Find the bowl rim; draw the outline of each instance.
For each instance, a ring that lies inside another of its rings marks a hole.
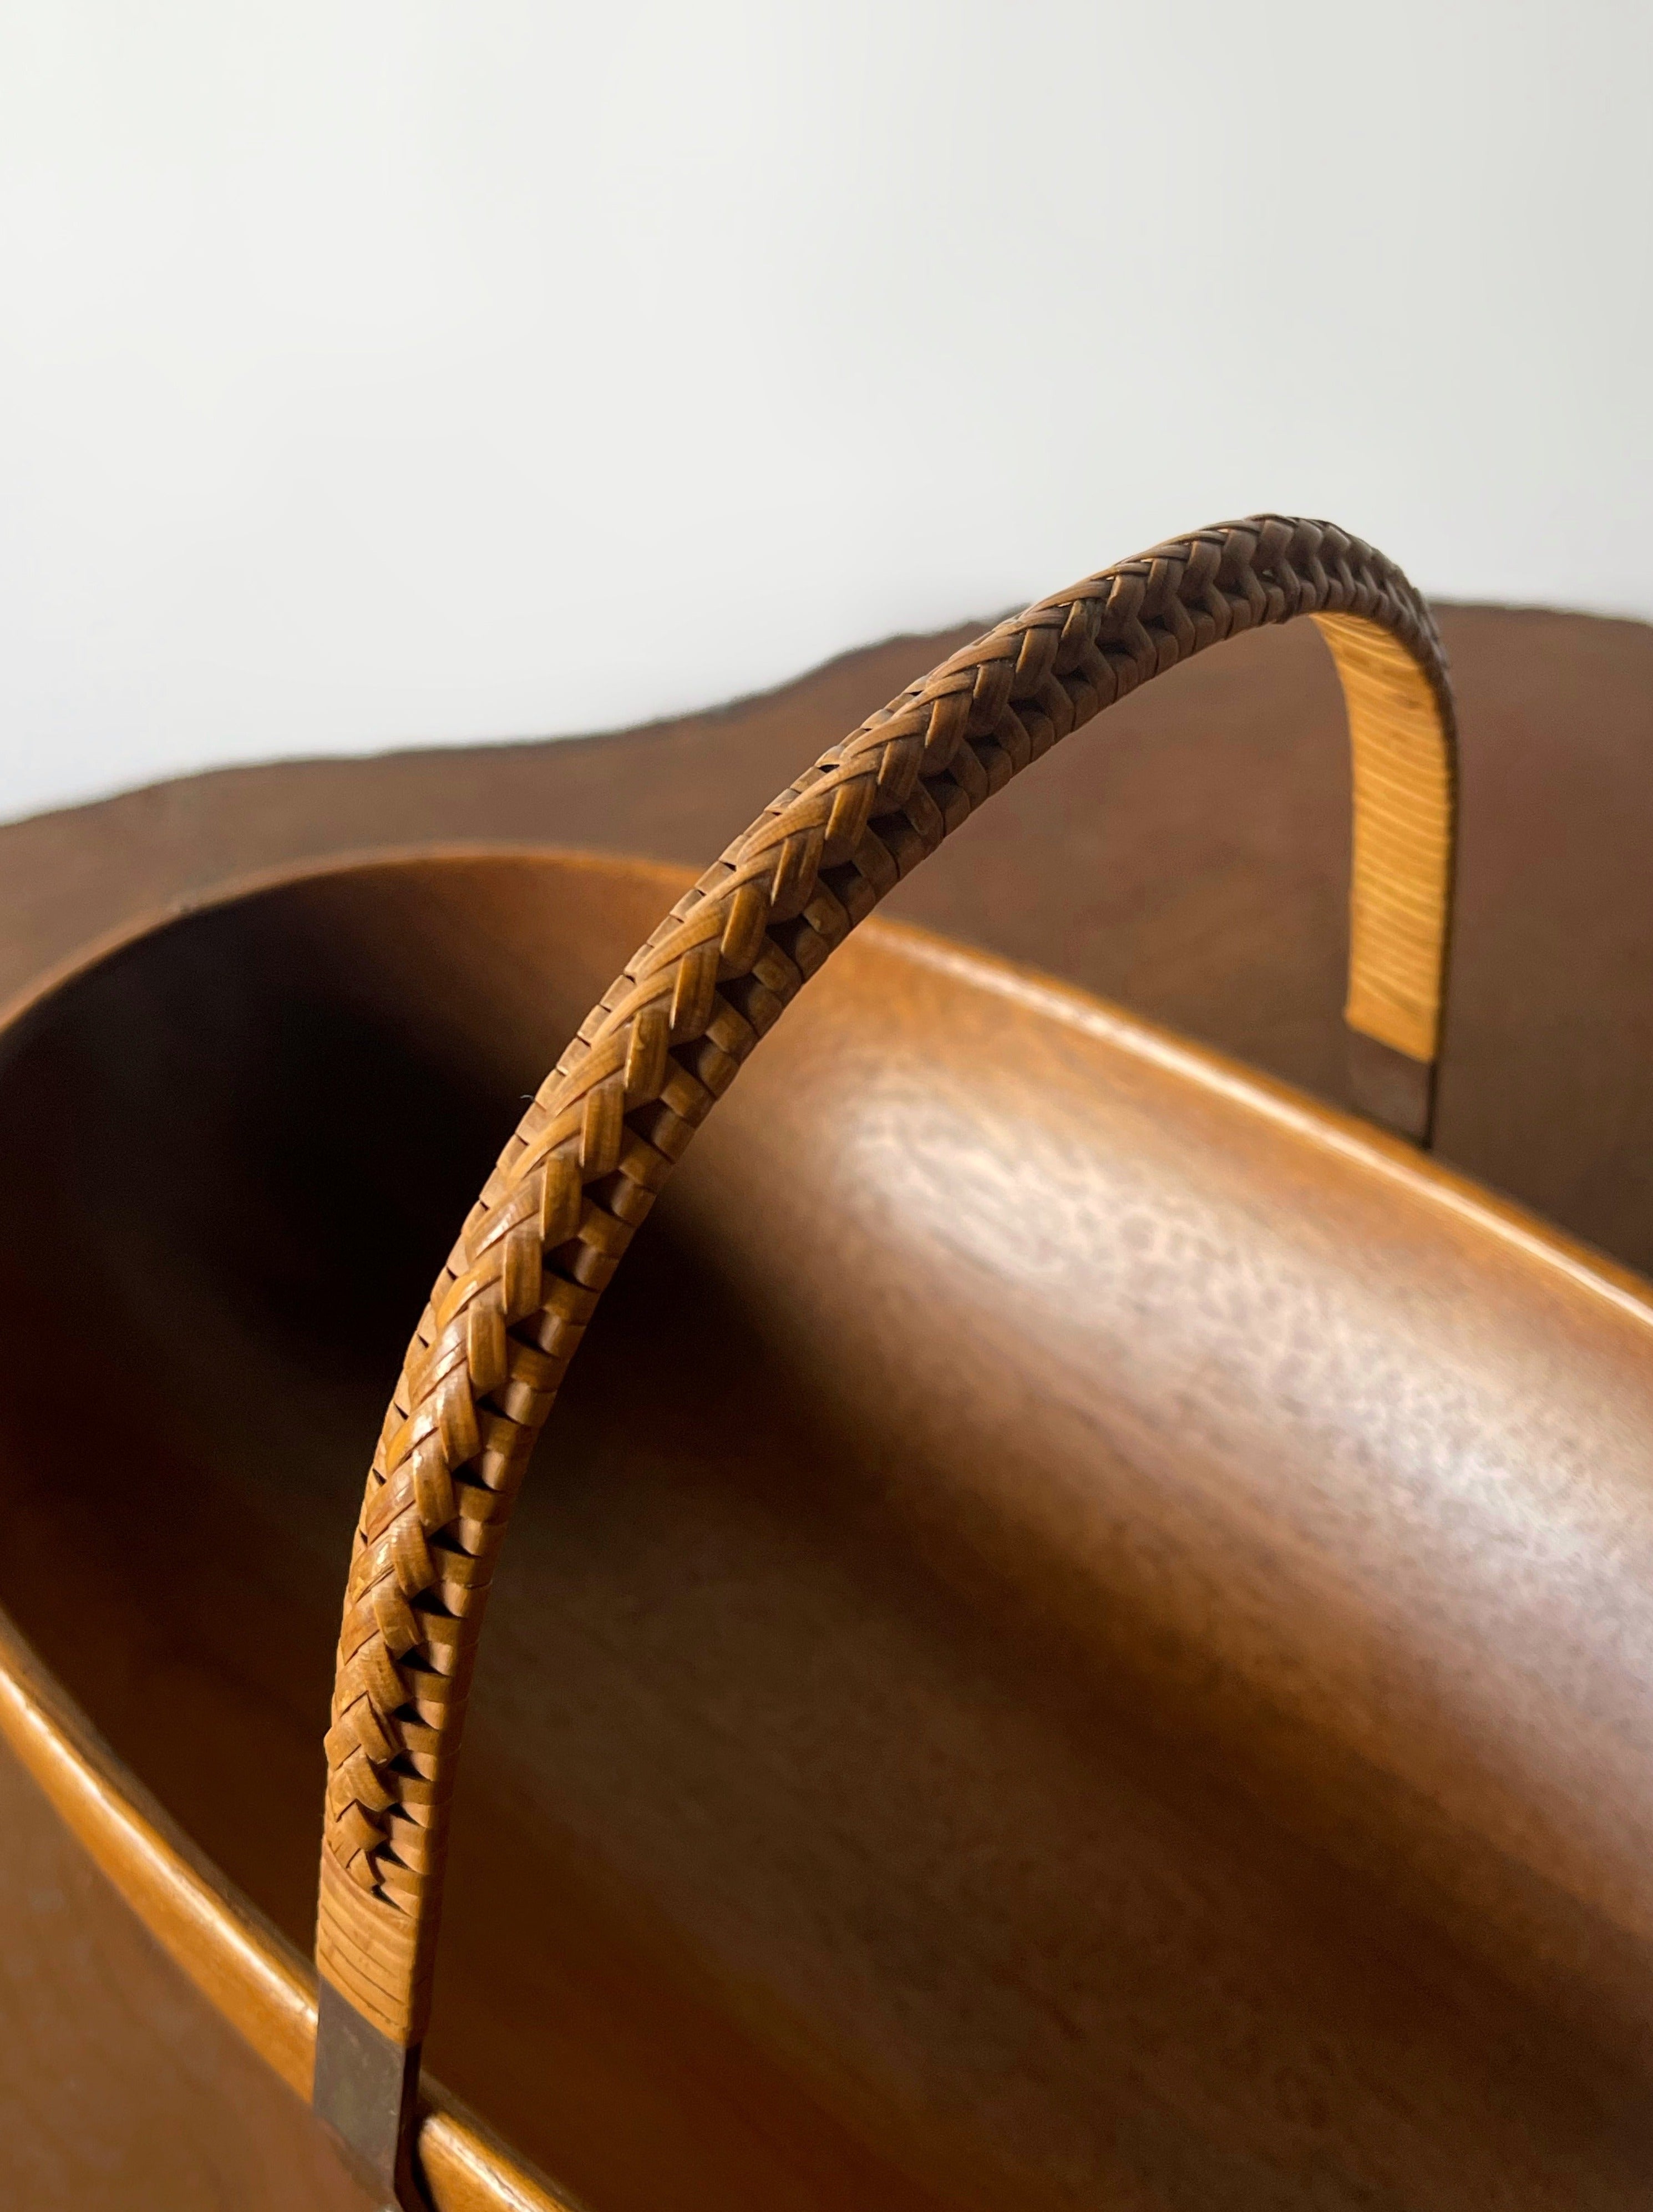
[[[285,2082],[308,2103],[317,2033],[314,1966],[210,1860],[105,1739],[0,1607],[0,1735],[160,1948]],[[1536,1263],[1646,1329],[1653,1352],[1653,1283],[1393,1134],[1077,986],[909,923],[874,915],[855,933],[927,972],[1082,1033],[1363,1174],[1402,1187],[1437,1212]],[[371,876],[448,862],[524,861],[588,874],[649,880],[668,902],[695,881],[693,869],[639,856],[534,842],[463,839],[352,848],[242,872],[128,918],[45,970],[0,1008],[0,1046],[62,992],[138,944],[218,910],[329,878]],[[437,2212],[574,2212],[568,2199],[508,2148],[481,2118],[426,2074],[418,2151]]]

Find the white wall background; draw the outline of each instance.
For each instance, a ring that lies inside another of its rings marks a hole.
[[[1264,505],[1332,516],[1380,543],[1437,592],[1653,614],[1648,364],[1653,331],[1653,9],[1645,0],[1182,0],[1173,8],[1112,0],[0,0],[0,816],[209,763],[429,740],[582,731],[721,699],[882,634],[993,611],[1177,529]]]

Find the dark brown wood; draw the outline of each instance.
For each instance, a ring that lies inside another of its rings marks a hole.
[[[600,2212],[1211,2203],[1341,2212],[1376,2203],[1628,2210],[1644,2192],[1650,2031],[1646,1449],[1653,1424],[1645,1297],[1351,1128],[1307,1149],[1293,1111],[1127,1024],[871,926],[805,996],[706,1131],[603,1313],[523,1500],[493,1616],[455,1844],[433,2066]],[[409,1310],[521,1093],[661,902],[658,878],[501,860],[375,871],[276,893],[149,939],[43,1008],[0,1066],[0,1306],[18,1372],[0,1427],[10,1523],[0,1596],[146,1779],[296,1942],[307,1938],[334,1606],[362,1454]]]

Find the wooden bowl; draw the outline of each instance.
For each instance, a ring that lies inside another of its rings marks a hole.
[[[1653,1292],[1413,1152],[1081,994],[901,926],[870,922],[804,996],[693,1149],[594,1326],[524,1494],[491,1612],[457,1816],[429,2066],[594,2212],[835,2207],[1627,2207],[1644,2201],[1650,2130],[1653,1789]],[[85,1771],[119,1814],[152,1791],[228,1884],[222,1921],[310,1947],[332,1644],[363,1469],[411,1319],[496,1148],[581,1014],[684,878],[624,860],[450,851],[300,870],[132,939],[33,1000],[0,1040],[0,1291],[14,1381],[0,1417],[9,1512],[0,1602],[112,1752],[40,1691],[34,1771]],[[191,1972],[224,1930],[177,1929],[149,1920]]]

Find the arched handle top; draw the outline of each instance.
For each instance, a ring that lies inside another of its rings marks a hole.
[[[1454,837],[1454,726],[1443,655],[1425,603],[1382,554],[1325,524],[1261,515],[1170,542],[1042,600],[955,653],[821,757],[775,799],[664,919],[593,1011],[530,1106],[467,1221],[412,1340],[368,1480],[349,1572],[332,1706],[317,1950],[323,1993],[315,2100],[390,2187],[398,2187],[429,1996],[449,1801],[483,1610],[508,1511],[538,1432],[602,1291],[678,1158],[761,1037],[859,921],[981,803],[1053,744],[1148,680],[1233,635],[1310,615],[1328,638],[1346,691],[1354,768],[1355,820],[1348,1022],[1376,1056],[1361,1079],[1391,1121],[1425,1136],[1441,1016]]]

